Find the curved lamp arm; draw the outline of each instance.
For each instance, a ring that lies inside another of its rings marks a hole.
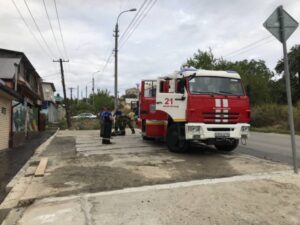
[[[118,24],[119,18],[123,13],[127,12],[131,12],[136,11],[136,8],[134,8],[127,10],[123,11],[120,13],[119,14],[117,18],[117,20],[116,24]]]

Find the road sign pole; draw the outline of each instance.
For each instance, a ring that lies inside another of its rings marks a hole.
[[[284,63],[284,74],[286,82],[286,87],[288,106],[288,116],[290,131],[291,137],[291,141],[293,158],[293,162],[294,172],[298,174],[298,168],[297,164],[296,151],[295,132],[294,125],[293,108],[292,104],[290,78],[289,68],[287,50],[285,35],[283,9],[281,5],[279,8],[278,6],[278,11],[280,26],[281,41],[283,45]]]

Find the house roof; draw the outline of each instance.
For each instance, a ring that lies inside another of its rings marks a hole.
[[[14,64],[16,63],[19,64],[21,60],[21,58],[0,58],[0,78],[5,79],[13,79],[15,72],[15,68]]]
[[[18,63],[22,60],[23,60],[35,71],[37,76],[40,77],[38,73],[36,71],[34,67],[31,63],[27,57],[23,52],[5,49],[0,48],[0,62],[2,62],[2,66],[0,63],[0,78],[7,79],[12,79],[14,75],[15,70],[14,69],[14,64],[12,59],[19,60],[17,63]],[[2,69],[5,70],[2,72],[12,72],[11,69],[12,67],[13,69],[13,73],[8,75],[2,75],[1,71],[2,71],[1,67],[5,65],[7,62],[9,70]],[[7,77],[2,77],[2,76],[6,76]]]
[[[51,86],[53,91],[55,92],[56,90],[54,84],[55,83],[49,82],[42,82],[42,85],[50,85]]]
[[[21,94],[19,94],[10,88],[6,86],[4,81],[0,79],[0,91],[2,91],[11,96],[15,98],[15,99],[22,100],[22,97],[19,95]]]

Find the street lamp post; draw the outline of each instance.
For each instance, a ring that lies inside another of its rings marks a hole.
[[[115,98],[114,105],[114,110],[116,111],[118,107],[118,41],[119,33],[118,22],[121,15],[126,12],[132,12],[137,10],[134,8],[132,9],[123,11],[118,15],[117,20],[115,27],[114,35],[115,39],[115,50],[114,48],[115,56],[115,74],[114,93]]]

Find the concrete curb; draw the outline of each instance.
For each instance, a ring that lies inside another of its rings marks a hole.
[[[29,167],[32,162],[43,152],[55,137],[59,131],[59,129],[57,129],[57,131],[49,138],[36,149],[34,154],[33,155],[25,164],[14,177],[8,184],[6,187],[6,192],[8,193],[6,197],[0,206],[0,210],[3,209],[10,209],[17,206],[19,200],[25,192],[28,186],[31,181],[32,177],[25,177],[26,171]],[[22,185],[17,185],[17,184],[21,184]]]
[[[38,147],[33,155],[24,165],[18,172],[14,177],[6,186],[6,192],[9,192],[18,181],[22,177],[25,175],[26,171],[30,164],[33,160],[31,160],[35,157],[36,157],[42,153],[54,138],[57,134],[59,131],[59,127],[56,132],[53,135],[40,145]]]
[[[210,185],[216,185],[226,183],[244,182],[251,181],[265,180],[269,180],[286,177],[293,177],[298,178],[299,176],[298,174],[294,174],[292,170],[285,170],[283,171],[277,171],[265,173],[264,172],[251,174],[240,175],[229,177],[216,178],[210,179],[204,179],[188,181],[171,183],[151,185],[142,186],[125,188],[117,190],[96,192],[97,193],[86,193],[77,195],[73,195],[61,197],[52,197],[38,198],[34,199],[34,202],[39,203],[64,202],[65,201],[80,199],[83,198],[91,198],[101,196],[118,195],[132,193],[145,192],[150,191],[167,190],[199,186]]]

